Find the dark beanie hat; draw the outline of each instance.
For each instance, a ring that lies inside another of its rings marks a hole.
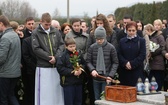
[[[100,26],[96,28],[94,34],[96,39],[97,38],[104,38],[105,40],[106,36],[106,29],[105,31],[104,27]]]

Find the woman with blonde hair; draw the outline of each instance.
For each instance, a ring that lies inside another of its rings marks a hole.
[[[155,47],[154,44],[156,45],[160,45],[158,46],[160,47],[155,50],[153,52],[151,48],[150,50],[150,54],[149,63],[151,69],[149,75],[149,79],[150,81],[152,77],[155,77],[157,84],[158,82],[158,87],[157,91],[160,91],[162,88],[164,80],[164,68],[165,70],[164,61],[164,57],[162,53],[164,48],[165,42],[164,38],[161,31],[160,32],[161,25],[162,23],[158,19],[154,21],[154,26],[151,24],[147,24],[145,27],[145,33],[148,35],[151,42],[149,43],[153,43],[152,46]]]
[[[153,25],[155,30],[157,31],[161,31],[162,29],[162,21],[160,19],[156,19],[155,21],[154,19]]]

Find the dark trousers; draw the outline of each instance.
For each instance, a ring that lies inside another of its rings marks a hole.
[[[94,94],[93,85],[93,81],[92,76],[88,76],[88,80],[86,84],[84,84],[85,87],[83,89],[83,101],[82,105],[94,105],[95,98]]]
[[[0,76],[0,105],[19,105],[19,104],[14,94],[14,90],[17,82],[18,80],[18,78],[1,78]]]
[[[28,103],[23,105],[34,105],[35,102],[34,101],[35,96],[34,98],[35,95],[34,92],[35,94],[35,73],[31,74],[27,74],[27,79],[28,79],[27,83],[27,87],[25,87],[26,89],[26,96],[25,97],[27,102],[25,103]]]
[[[34,99],[35,93],[34,95],[35,91],[35,72],[29,73],[26,72],[27,69],[24,68],[22,71],[22,78],[24,86],[24,95],[22,105],[34,105],[35,101],[34,103]]]
[[[150,82],[153,76],[154,76],[158,85],[158,87],[157,91],[161,91],[162,87],[164,83],[164,80],[165,74],[164,70],[151,70],[149,76],[149,78]]]
[[[67,105],[82,105],[82,85],[73,85],[69,86],[65,86],[63,87],[64,93],[64,104]]]

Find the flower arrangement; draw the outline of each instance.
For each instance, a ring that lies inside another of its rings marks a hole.
[[[74,72],[79,70],[79,69],[83,71],[84,71],[84,70],[80,64],[79,66],[79,54],[76,50],[72,52],[74,53],[72,54],[70,54],[70,62],[72,63],[74,70],[70,73],[74,73]]]
[[[155,52],[155,50],[157,50],[160,46],[160,45],[155,43],[151,41],[150,42],[149,44],[150,52]]]

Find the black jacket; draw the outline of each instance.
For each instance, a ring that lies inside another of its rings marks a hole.
[[[73,74],[75,73],[71,73],[74,69],[72,63],[70,61],[70,54],[71,54],[73,53],[67,50],[65,50],[62,55],[58,58],[57,63],[56,62],[57,69],[60,75],[61,84],[62,86],[73,85],[81,85],[83,81],[84,74],[82,71],[82,74],[78,77]],[[82,56],[83,55],[78,54],[80,55],[79,58],[79,65],[82,65],[82,68],[84,68],[85,62]]]
[[[26,67],[27,73],[30,74],[35,74],[36,64],[37,63],[35,54],[33,53],[31,43],[31,37],[26,37],[28,38],[23,39],[22,44],[22,54]]]

